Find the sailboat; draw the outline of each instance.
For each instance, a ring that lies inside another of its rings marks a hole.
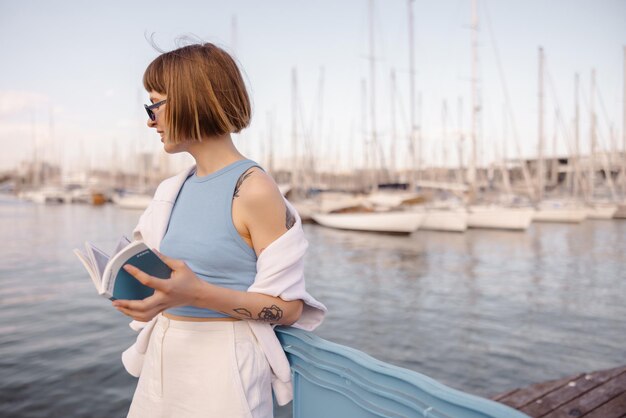
[[[424,219],[420,229],[429,230],[451,232],[464,232],[468,227],[468,213],[465,207],[456,199],[443,199],[430,202],[423,205],[415,205],[414,210],[424,212]],[[467,187],[463,184],[450,183],[446,181],[437,181],[434,171],[433,174],[434,181],[427,182],[423,180],[417,183],[422,187],[426,187],[430,186],[439,190],[443,190],[447,189],[458,192],[467,190]],[[442,114],[443,134],[443,145],[447,139],[447,131],[446,127],[447,119],[447,107],[444,101]],[[459,133],[461,122],[461,118],[459,117]],[[459,106],[459,116],[461,113],[461,106]],[[462,162],[460,162],[459,170],[461,170]]]
[[[48,185],[43,187],[31,190],[25,191],[19,194],[20,198],[40,204],[60,204],[64,203],[68,201],[67,197],[67,193],[61,188],[56,186]]]
[[[140,164],[140,169],[138,173],[138,186],[133,189],[122,188],[124,189],[118,189],[112,194],[111,199],[114,204],[120,208],[134,210],[145,210],[153,199],[153,195],[147,192],[148,190],[146,183],[146,174],[145,163]]]
[[[310,216],[319,224],[328,227],[340,229],[374,232],[410,234],[419,228],[424,218],[423,214],[407,211],[399,211],[395,212],[386,210],[382,212],[369,212],[357,213],[359,212],[323,214],[317,213]]]
[[[623,142],[622,146],[621,163],[619,167],[621,188],[621,200],[617,201],[616,198],[616,209],[613,214],[613,218],[620,219],[626,219],[626,45],[623,48],[623,97],[622,132]],[[620,155],[619,150],[615,154]]]
[[[395,209],[390,209],[388,205],[376,205],[371,202],[364,202],[360,205],[341,209],[332,213],[312,213],[311,218],[321,225],[334,228],[363,231],[410,234],[418,229],[424,218],[423,214],[418,212]],[[370,51],[370,113],[371,131],[373,148],[376,149],[377,145],[375,86],[375,69],[374,46],[373,24],[374,15],[373,11],[374,5],[374,0],[369,0]],[[374,174],[371,198],[374,203],[380,203],[380,199],[389,200],[389,196],[378,193],[378,180]]]
[[[594,202],[591,206],[587,208],[587,216],[589,219],[606,220],[612,219],[618,210],[618,206],[610,202]]]
[[[617,205],[617,209],[614,214],[613,217],[613,218],[620,219],[626,219],[626,203],[621,203]]]
[[[531,208],[524,208],[504,207],[497,205],[472,205],[468,210],[468,227],[473,228],[504,229],[507,230],[526,230],[530,226],[535,211]]]
[[[595,161],[596,159],[597,135],[596,116],[594,106],[594,102],[596,86],[595,77],[595,69],[592,69],[591,78],[590,106],[591,128],[591,148],[588,166],[589,176],[589,197],[587,212],[588,218],[605,220],[612,219],[618,209],[617,204],[605,199],[597,199],[594,197],[596,176],[596,166]],[[611,177],[607,175],[606,180],[614,199],[616,197]]]
[[[431,205],[428,205],[423,208],[424,218],[420,229],[427,230],[454,232],[464,232],[468,227],[468,212],[465,207],[458,205],[448,204],[444,201],[440,202],[435,202]],[[421,209],[415,209],[418,211]]]
[[[536,211],[533,215],[533,221],[540,222],[565,223],[580,223],[588,216],[588,210],[574,201],[566,199],[556,199],[547,200],[543,199],[545,186],[544,185],[545,179],[544,140],[544,127],[543,123],[544,111],[544,82],[545,60],[543,48],[539,48],[539,129],[537,171],[536,179],[537,197]],[[578,102],[576,99],[576,124],[578,124]],[[578,79],[576,79],[576,98],[578,98]],[[556,175],[555,171],[557,167],[552,167],[553,175]],[[553,151],[556,155],[556,144]],[[554,142],[556,143],[556,133]]]
[[[113,194],[112,199],[113,203],[119,207],[123,209],[142,210],[146,209],[153,198],[151,195],[140,193],[131,192],[125,191],[125,192]]]
[[[450,204],[446,201],[435,201],[424,205],[420,204],[412,206],[412,210],[417,213],[422,213],[424,216],[420,229],[451,232],[464,232],[467,228],[467,212],[464,207],[457,204]],[[418,171],[418,159],[415,158],[415,133],[417,129],[417,124],[415,118],[415,80],[414,57],[414,36],[413,13],[412,6],[413,0],[407,0],[408,10],[409,47],[410,103],[411,135],[410,142],[414,165],[414,171]],[[421,178],[419,182],[411,181],[411,191],[417,185],[423,188],[431,187],[439,189],[452,188],[457,188],[466,189],[465,185],[452,183],[435,181],[427,181]],[[445,132],[445,128],[447,120],[447,112],[445,102],[442,114],[442,120]],[[422,150],[421,143],[418,148]]]
[[[556,200],[545,200],[539,203],[533,216],[533,222],[564,223],[579,223],[586,219],[590,210],[573,201],[561,200],[554,199]]]
[[[467,209],[468,214],[467,223],[469,228],[481,228],[515,230],[526,230],[530,225],[534,211],[532,208],[505,207],[496,203],[484,205],[470,204]],[[471,38],[472,50],[472,119],[471,138],[472,154],[469,169],[467,173],[467,182],[470,186],[470,201],[474,198],[476,191],[477,134],[478,116],[480,109],[477,78],[478,74],[478,27],[477,0],[472,0]]]
[[[621,160],[621,171],[620,169],[621,179],[622,201],[618,204],[618,208],[614,215],[614,218],[626,219],[626,46],[623,47],[623,69],[624,73],[623,78],[623,104],[622,127],[623,144]]]

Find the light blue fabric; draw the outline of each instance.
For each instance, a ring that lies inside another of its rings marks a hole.
[[[160,246],[160,250],[164,255],[185,261],[189,267],[193,271],[203,280],[219,286],[244,291],[253,283],[256,273],[256,253],[239,235],[232,221],[232,208],[233,196],[237,181],[245,171],[259,165],[252,160],[239,160],[209,175],[202,177],[197,176],[195,171],[187,178],[178,195],[172,211],[167,230]],[[182,306],[166,310],[168,314],[195,317],[227,317],[228,315],[211,310],[189,306]]]

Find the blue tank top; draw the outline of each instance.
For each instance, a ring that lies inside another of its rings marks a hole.
[[[199,177],[194,170],[184,183],[178,195],[172,211],[167,230],[161,242],[160,251],[167,256],[185,261],[190,269],[203,280],[219,286],[244,291],[253,283],[256,273],[256,255],[254,251],[238,233],[232,221],[232,201],[237,181],[244,172],[258,164],[250,160],[239,160],[207,176]],[[192,306],[180,306],[165,311],[174,315],[194,317],[227,317],[228,315],[211,310]]]

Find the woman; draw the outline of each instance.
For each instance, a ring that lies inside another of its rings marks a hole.
[[[282,262],[276,254],[282,244],[282,259],[290,252],[291,242],[304,241],[298,216],[282,196],[273,180],[254,162],[245,158],[235,147],[230,136],[248,126],[251,113],[250,103],[242,77],[232,57],[211,43],[186,46],[159,56],[146,69],[143,82],[153,104],[146,106],[149,127],[156,130],[167,153],[188,152],[195,160],[195,166],[160,185],[150,206],[142,216],[134,235],[162,252],[161,257],[173,270],[171,277],[165,280],[152,277],[131,266],[124,267],[141,282],[155,289],[154,295],[142,301],[116,300],[112,305],[137,321],[150,322],[145,358],[136,373],[140,376],[128,417],[272,417],[272,386],[276,381],[289,379],[282,367],[286,361],[270,325],[291,325],[308,315],[311,319],[300,327],[312,329],[321,322],[325,308],[305,292],[301,270],[302,252],[292,255],[299,271],[280,268],[279,272],[269,273],[271,260]]]

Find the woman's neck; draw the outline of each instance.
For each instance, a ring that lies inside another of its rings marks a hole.
[[[193,157],[196,163],[196,172],[198,176],[205,176],[217,171],[222,168],[234,162],[245,158],[236,148],[233,143],[229,133],[218,137],[207,138],[200,142],[194,142],[190,144],[187,150]]]

